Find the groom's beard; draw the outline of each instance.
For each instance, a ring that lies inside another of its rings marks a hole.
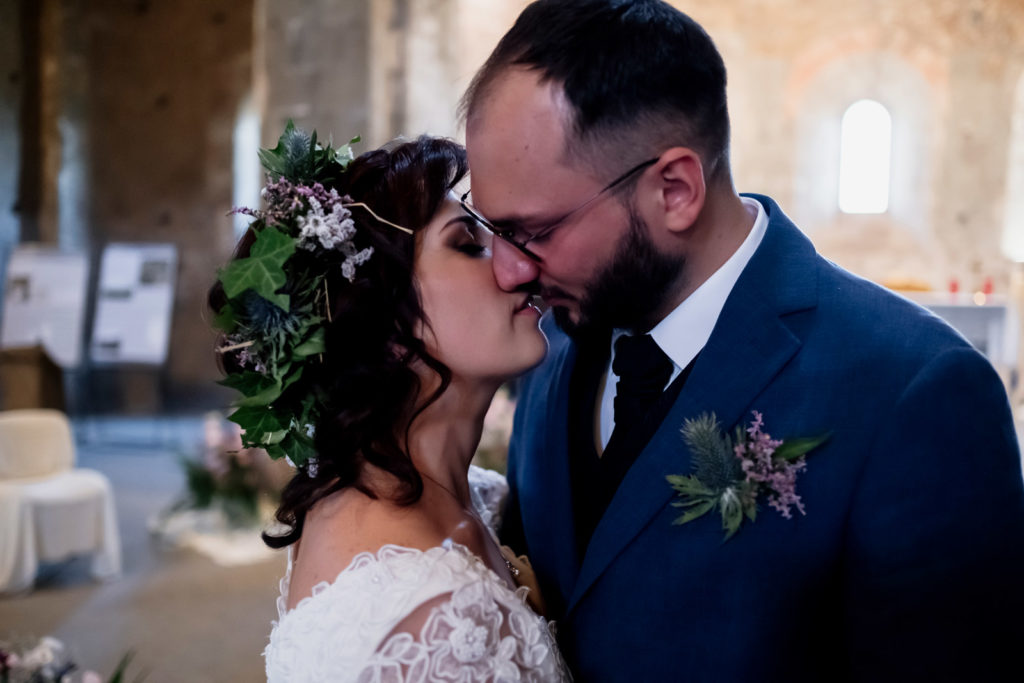
[[[579,321],[571,321],[567,308],[555,306],[552,313],[560,328],[576,339],[618,328],[646,332],[658,322],[654,317],[671,293],[672,285],[678,282],[685,263],[681,257],[662,254],[650,238],[645,223],[632,206],[629,206],[629,230],[620,238],[613,260],[591,281],[579,303]]]

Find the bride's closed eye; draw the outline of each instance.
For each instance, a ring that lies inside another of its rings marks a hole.
[[[484,256],[488,254],[489,250],[484,246],[473,241],[469,241],[458,246],[457,249],[461,252],[471,256]]]
[[[485,257],[490,256],[490,236],[481,229],[470,216],[460,218],[461,228],[453,238],[452,247],[458,251],[472,257]]]

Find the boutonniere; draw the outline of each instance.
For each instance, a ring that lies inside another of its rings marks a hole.
[[[755,521],[759,500],[767,495],[768,504],[789,520],[793,508],[805,515],[803,503],[795,488],[798,473],[806,468],[806,455],[826,441],[831,434],[808,438],[776,440],[763,430],[763,416],[757,411],[752,411],[754,419],[747,427],[737,426],[733,435],[724,433],[717,418],[713,413],[686,420],[681,430],[685,442],[691,450],[695,472],[690,475],[668,475],[667,480],[680,498],[671,505],[687,510],[672,523],[684,524],[694,520],[715,509],[720,512],[726,541],[737,532],[744,520]]]

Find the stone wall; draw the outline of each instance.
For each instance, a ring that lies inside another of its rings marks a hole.
[[[339,143],[355,135],[368,135],[370,126],[370,16],[371,0],[346,0],[342,4],[332,0],[261,0],[256,7],[260,46],[257,78],[263,98],[263,145],[273,145],[288,119],[307,129],[315,128],[325,135],[333,133]]]
[[[221,404],[227,396],[211,389],[216,370],[204,309],[205,291],[236,241],[237,226],[225,215],[234,203],[253,203],[256,190],[241,192],[260,173],[253,162],[257,146],[271,146],[288,118],[337,139],[362,134],[361,151],[396,136],[426,132],[459,137],[456,102],[473,74],[525,4],[523,0],[149,0],[21,0],[0,3],[0,216],[0,245],[31,237],[93,252],[112,241],[169,241],[179,246],[180,266],[170,357],[162,379],[149,371],[94,372],[85,379],[89,409],[195,408]],[[882,282],[914,282],[943,290],[954,277],[969,291],[991,276],[998,292],[1007,290],[1013,265],[1000,246],[1024,251],[1024,160],[1024,5],[1017,0],[847,1],[741,0],[725,3],[673,0],[706,27],[724,54],[730,75],[734,168],[738,189],[774,195],[826,255],[858,273]],[[895,138],[890,212],[876,216],[841,215],[836,203],[839,120],[848,105],[860,98],[877,99],[892,113]],[[22,8],[31,7],[42,32],[26,72]],[[20,178],[36,178],[34,205],[18,216],[12,212]],[[32,122],[19,119],[27,92],[37,105]],[[34,169],[9,161],[23,156],[32,144]],[[253,136],[240,135],[242,120],[256,122]]]
[[[976,289],[990,276],[998,291],[1007,292],[1013,264],[999,250],[1006,222],[1007,180],[1015,163],[1008,154],[1017,85],[1024,70],[1024,4],[1014,0],[877,0],[852,3],[838,0],[798,3],[782,0],[717,3],[677,0],[673,3],[702,23],[720,46],[729,69],[735,177],[740,190],[764,192],[777,197],[823,253],[856,272],[879,281],[909,281],[944,289],[953,278],[965,289]],[[879,216],[843,215],[837,209],[838,123],[845,108],[861,97],[878,100],[891,111],[894,129],[893,171],[890,212]]]
[[[85,370],[79,377],[77,407],[85,411],[123,410],[151,412],[169,406],[190,404],[198,387],[210,395],[211,380],[217,373],[203,302],[216,269],[230,251],[234,240],[228,213],[232,204],[232,133],[240,102],[252,87],[253,4],[236,0],[181,0],[177,2],[45,0],[60,26],[61,48],[49,51],[44,85],[53,80],[60,111],[43,121],[57,124],[44,136],[47,153],[57,155],[59,169],[45,171],[43,184],[56,183],[60,196],[57,240],[44,240],[68,247],[89,249],[98,268],[100,248],[111,242],[171,242],[179,248],[179,266],[168,361],[164,369]],[[43,207],[43,224],[50,222]]]

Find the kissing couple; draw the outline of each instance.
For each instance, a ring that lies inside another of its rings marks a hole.
[[[1024,489],[1012,414],[1002,382],[985,359],[937,316],[824,260],[771,197],[736,193],[731,177],[725,64],[708,34],[693,20],[661,0],[540,0],[528,6],[479,71],[464,98],[466,147],[428,136],[351,157],[292,130],[262,158],[270,173],[265,205],[211,292],[228,384],[244,394],[232,418],[245,428],[246,440],[298,466],[277,513],[283,528],[264,537],[271,546],[288,549],[289,561],[265,658],[269,681],[993,681],[1020,678],[1015,654],[1024,640]],[[517,407],[506,478],[470,466],[489,403],[499,386],[517,376]],[[471,170],[468,193],[454,191]]]

